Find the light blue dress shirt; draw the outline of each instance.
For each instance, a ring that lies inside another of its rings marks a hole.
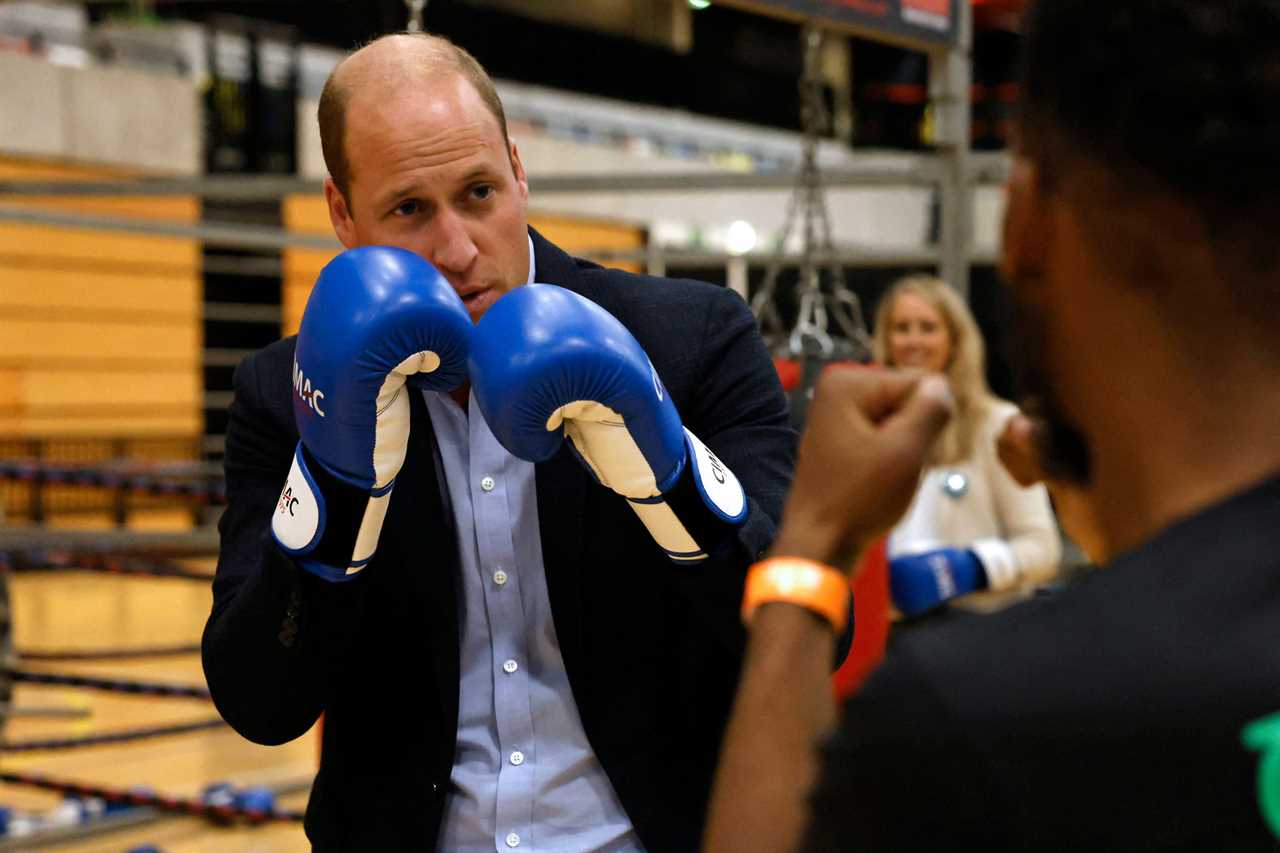
[[[448,395],[426,392],[425,398],[438,442],[460,549],[460,686],[456,754],[437,849],[454,853],[482,853],[608,851],[612,853],[640,853],[644,850],[585,734],[571,692],[553,622],[542,557],[533,464],[513,457],[495,439],[471,396],[467,414]],[[533,281],[533,254],[530,242],[530,277]]]

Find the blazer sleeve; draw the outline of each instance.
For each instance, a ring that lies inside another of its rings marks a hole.
[[[712,299],[699,355],[698,378],[691,411],[683,416],[690,429],[739,477],[748,498],[749,514],[738,532],[735,559],[749,564],[760,558],[772,544],[793,474],[797,437],[790,423],[786,398],[755,321],[744,301],[734,292],[721,288]]]
[[[304,734],[317,719],[342,668],[365,602],[362,579],[340,584],[328,583],[298,568],[276,548],[268,530],[294,449],[293,436],[272,419],[264,402],[259,373],[266,359],[251,357],[237,368],[234,379],[235,396],[230,407],[224,462],[228,505],[219,522],[221,546],[213,588],[213,606],[202,639],[202,663],[215,705],[229,724],[249,740],[268,745],[284,743]]]
[[[678,571],[678,586],[702,615],[704,626],[724,648],[740,655],[746,640],[739,613],[747,569],[772,546],[793,474],[797,439],[778,377],[750,310],[735,292],[718,288],[710,301],[697,358],[693,392],[681,412],[685,425],[735,473],[747,494],[748,516],[727,548],[718,549],[705,563]],[[849,627],[838,641],[834,667],[838,667],[847,654],[853,631],[851,607]]]

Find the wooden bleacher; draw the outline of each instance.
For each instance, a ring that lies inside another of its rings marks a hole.
[[[89,463],[123,453],[134,458],[195,458],[202,428],[202,341],[200,245],[196,240],[6,222],[0,224],[0,454],[11,457],[38,454],[48,460]],[[189,197],[25,197],[4,202],[41,209],[190,223],[200,221],[199,200]],[[0,156],[0,180],[88,180],[130,177],[118,170]],[[4,508],[10,519],[24,517],[28,506],[21,488],[5,489]],[[81,503],[53,486],[47,496],[52,505],[73,507]],[[101,519],[78,519],[97,524]]]

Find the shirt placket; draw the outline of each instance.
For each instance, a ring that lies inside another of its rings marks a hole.
[[[514,522],[509,490],[510,472],[504,464],[504,455],[473,403],[470,416],[471,486],[478,554],[485,577],[484,592],[485,605],[492,634],[491,657],[495,719],[500,753],[496,800],[495,849],[503,851],[532,849],[532,820],[535,749],[533,733],[528,661],[528,634],[511,530]]]

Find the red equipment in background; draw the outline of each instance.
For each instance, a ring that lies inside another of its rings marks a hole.
[[[852,646],[844,663],[833,676],[833,687],[836,697],[842,702],[854,693],[884,656],[890,624],[890,606],[886,546],[886,541],[882,539],[873,544],[862,556],[851,583],[854,599],[854,614],[855,630]],[[804,368],[798,359],[775,355],[774,364],[783,388],[789,397],[801,391]],[[861,366],[857,361],[834,363]]]

